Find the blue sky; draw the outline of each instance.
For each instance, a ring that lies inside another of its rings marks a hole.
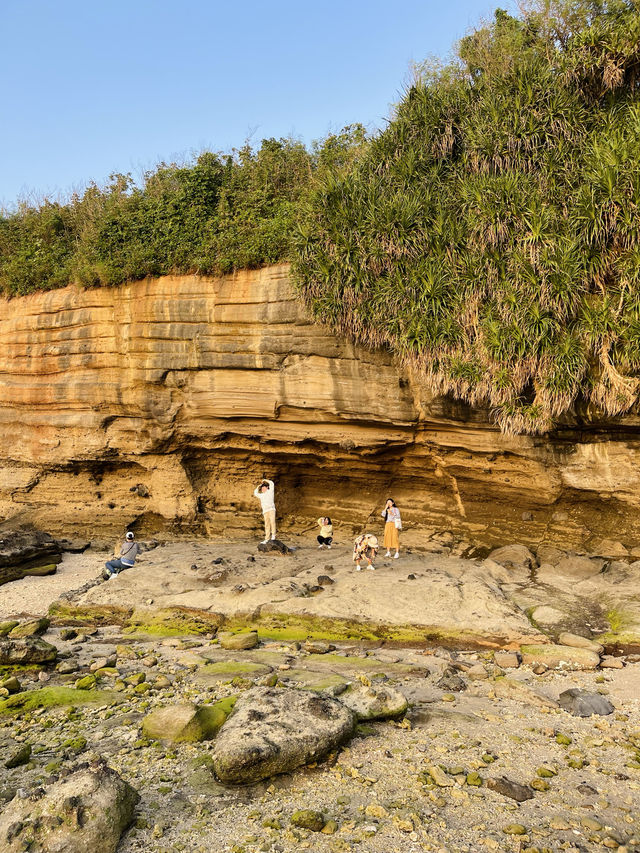
[[[395,0],[329,0],[316,4],[284,0],[228,2],[197,0],[0,0],[0,205],[12,206],[18,197],[63,196],[93,180],[101,183],[113,172],[132,172],[136,177],[162,160],[184,160],[201,149],[225,150],[268,137],[294,136],[308,143],[357,120],[371,128],[380,127],[409,77],[410,65],[432,55],[446,57],[455,42],[498,5],[513,11],[513,0]]]

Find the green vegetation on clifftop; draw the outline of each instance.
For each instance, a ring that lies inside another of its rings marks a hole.
[[[640,13],[634,0],[534,0],[519,19],[497,10],[494,22],[463,39],[451,64],[422,66],[384,131],[371,140],[357,124],[309,149],[294,140],[264,140],[257,151],[247,146],[229,155],[204,153],[188,166],[162,164],[137,186],[128,175],[115,175],[105,189],[92,185],[65,204],[48,202],[0,216],[0,288],[10,295],[74,283],[103,286],[164,273],[220,273],[292,259],[301,296],[316,317],[362,345],[387,347],[423,374],[434,393],[447,394],[474,405],[489,406],[503,431],[531,433],[547,431],[578,407],[589,415],[617,416],[637,405],[640,384]]]
[[[498,9],[493,24],[461,40],[456,61],[445,67],[423,68],[397,109],[394,118],[347,174],[323,179],[313,193],[296,244],[295,268],[302,294],[316,316],[361,344],[389,347],[426,376],[433,391],[491,407],[502,429],[517,432],[545,432],[578,402],[611,416],[627,411],[638,401],[640,354],[640,12],[631,0],[542,1],[519,20]]]

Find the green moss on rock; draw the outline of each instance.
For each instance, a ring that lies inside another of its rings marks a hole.
[[[112,691],[82,690],[65,687],[46,687],[35,690],[24,692],[11,696],[0,703],[0,714],[20,714],[42,708],[50,708],[64,706],[74,706],[86,704],[109,704],[122,701],[121,697]]]

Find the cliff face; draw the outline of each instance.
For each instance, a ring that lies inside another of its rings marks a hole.
[[[596,425],[569,429],[548,438],[506,437],[493,428],[486,413],[428,394],[418,378],[396,364],[387,353],[362,351],[310,321],[294,295],[285,265],[220,278],[166,277],[109,289],[79,290],[73,287],[2,302],[0,325],[0,516],[32,522],[55,533],[101,536],[132,527],[147,535],[159,529],[236,532],[261,521],[252,487],[264,474],[277,481],[278,515],[299,525],[324,514],[361,528],[389,495],[396,499],[409,529],[458,530],[477,543],[554,540],[575,547],[608,536],[633,547],[640,539],[639,513],[640,445],[637,419],[629,419],[606,432]]]

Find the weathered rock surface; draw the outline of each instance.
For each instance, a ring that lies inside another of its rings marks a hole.
[[[55,661],[57,654],[57,648],[38,637],[27,637],[15,639],[0,638],[0,665],[31,664],[49,663]]]
[[[89,768],[78,771],[49,787],[39,799],[15,797],[5,808],[0,816],[0,850],[4,853],[20,853],[27,849],[32,853],[88,853],[114,853],[123,832],[132,821],[135,806],[139,799],[137,792],[116,773],[104,765],[96,769]]]
[[[50,574],[56,572],[56,566],[62,558],[58,543],[48,534],[39,531],[21,530],[4,530],[0,535],[0,585],[30,575]],[[0,455],[0,496],[2,492],[2,481],[4,474],[2,466],[2,458]],[[15,515],[15,510],[8,515]],[[0,363],[2,357],[0,349]],[[0,423],[3,418],[0,414]]]
[[[41,618],[39,619],[22,622],[17,625],[10,631],[8,636],[11,638],[16,638],[33,637],[38,636],[46,632],[50,624],[50,620],[47,618]]]
[[[529,645],[521,647],[523,663],[532,665],[537,663],[541,663],[552,669],[560,668],[569,670],[574,669],[593,669],[597,667],[600,661],[599,655],[588,649],[565,646],[553,644],[539,646]]]
[[[234,711],[220,731],[215,742],[213,755],[216,774],[224,783],[241,784],[255,781],[288,771],[324,756],[351,736],[355,723],[355,717],[351,710],[335,699],[295,689],[258,688],[247,691],[238,701]]]
[[[412,527],[461,531],[489,544],[548,542],[576,548],[587,540],[611,538],[611,530],[629,551],[640,542],[640,419],[632,414],[609,425],[592,417],[567,424],[550,437],[505,436],[495,429],[489,413],[428,393],[418,374],[397,364],[388,353],[359,349],[309,320],[292,287],[287,266],[281,265],[215,279],[186,276],[144,280],[115,288],[66,288],[0,302],[0,517],[28,519],[55,533],[95,539],[119,532],[134,519],[139,532],[185,526],[230,533],[262,526],[252,487],[267,471],[278,484],[278,510],[284,517],[316,520],[320,501],[331,494],[333,516],[360,527],[391,481],[410,536]]]
[[[339,695],[339,701],[351,709],[359,720],[370,720],[390,718],[400,716],[407,710],[408,704],[407,700],[401,692],[393,688],[378,684],[369,686],[354,684]]]
[[[247,650],[255,647],[258,643],[258,633],[254,631],[249,632],[243,632],[234,634],[221,631],[218,635],[221,647],[228,650]]]
[[[487,787],[495,792],[518,802],[523,802],[533,798],[533,791],[527,786],[521,784],[502,776],[487,780]]]
[[[489,554],[489,559],[507,568],[523,569],[528,570],[537,565],[536,558],[526,546],[514,544],[516,545],[509,545],[496,549]]]
[[[608,715],[614,712],[614,707],[609,700],[599,694],[577,688],[570,688],[559,695],[558,700],[558,704],[572,715],[582,717],[586,717],[594,715]]]

